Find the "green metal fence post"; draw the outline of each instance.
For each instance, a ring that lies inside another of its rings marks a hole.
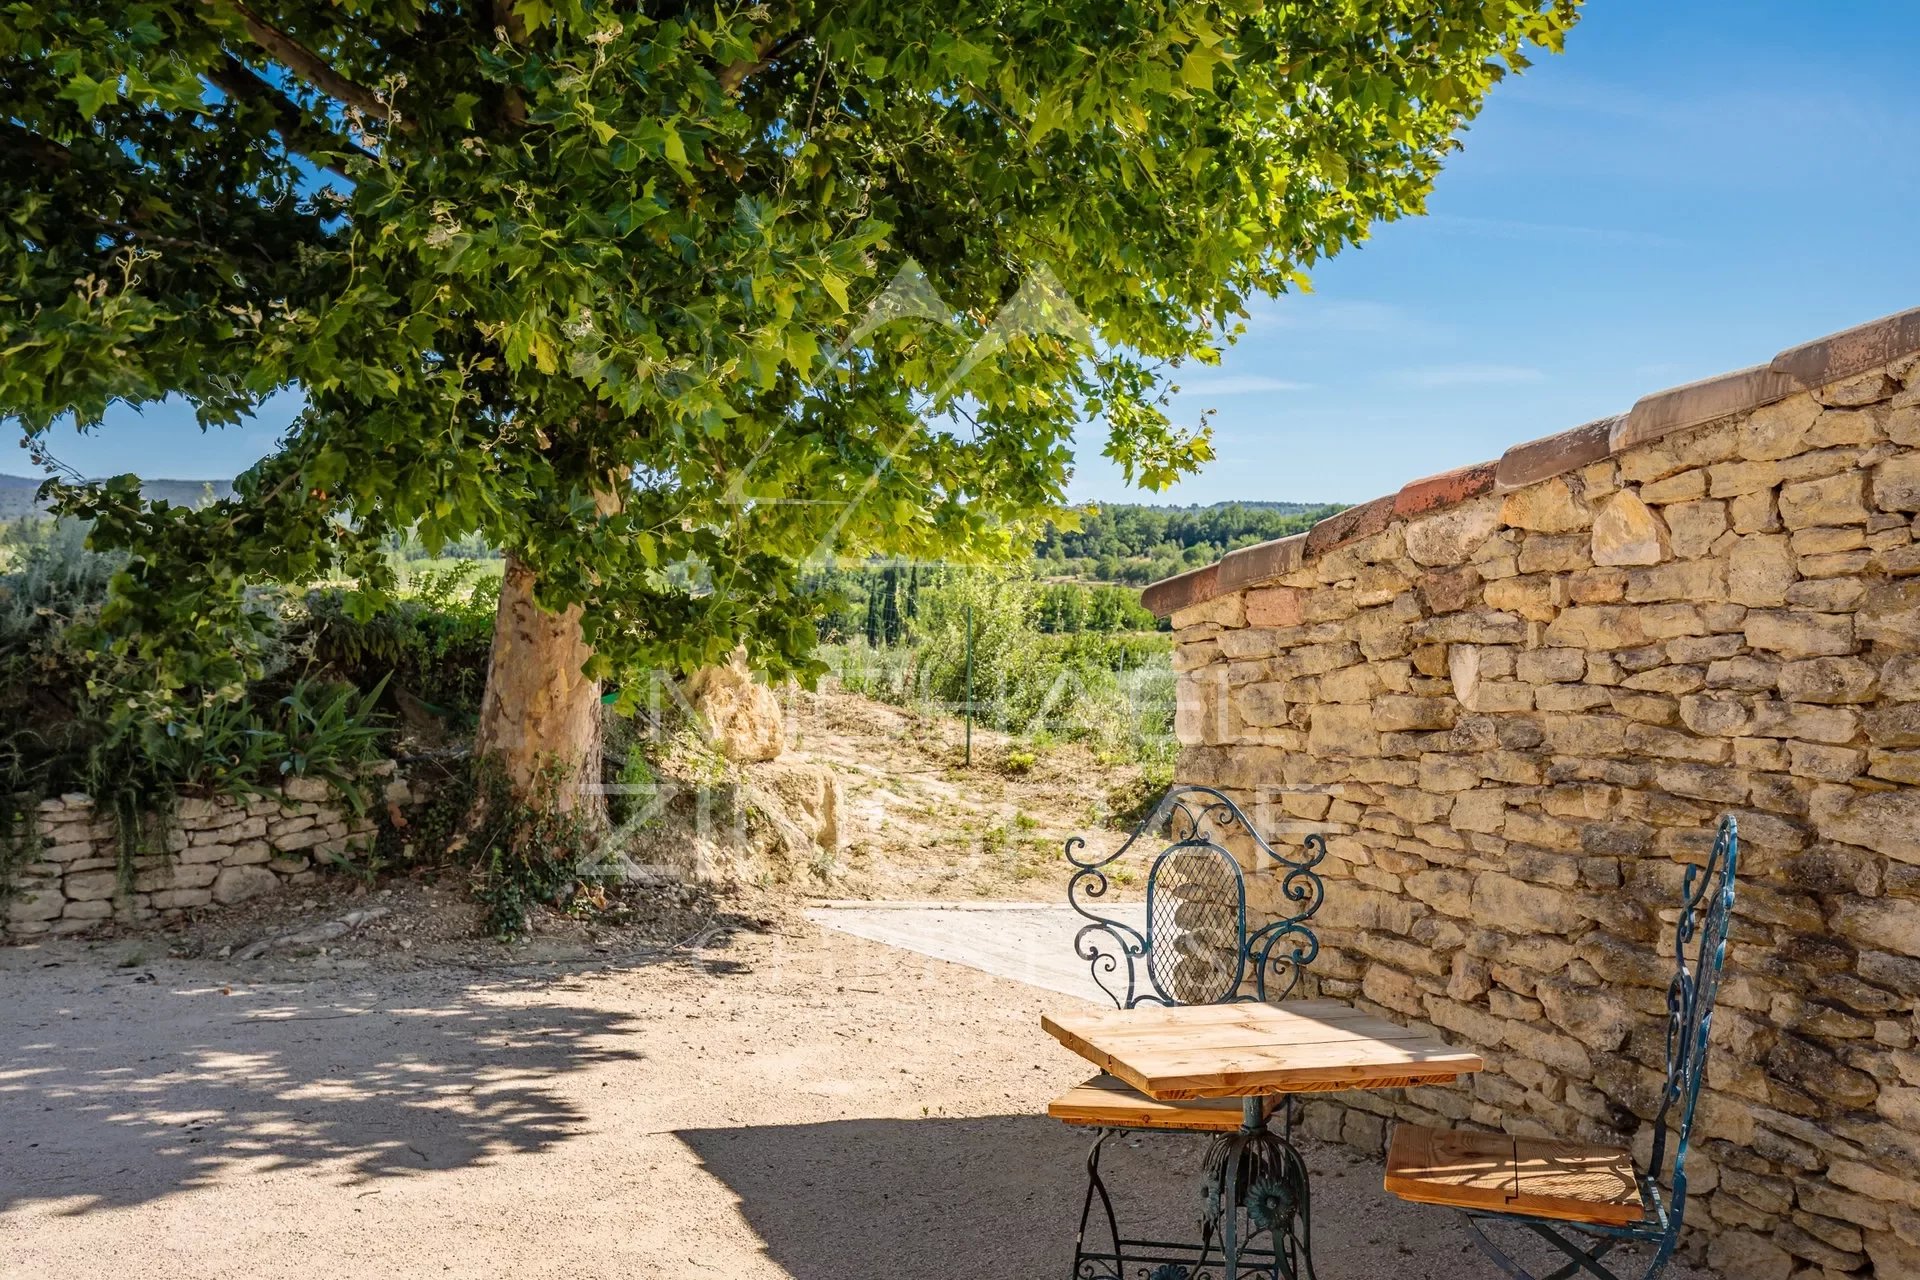
[[[971,768],[971,744],[974,708],[973,673],[973,607],[970,602],[966,608],[965,682],[966,696],[964,765]]]

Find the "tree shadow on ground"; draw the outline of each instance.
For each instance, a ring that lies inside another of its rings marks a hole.
[[[738,1211],[759,1236],[768,1258],[796,1280],[887,1280],[931,1274],[1068,1278],[1085,1181],[1085,1158],[1093,1133],[1039,1116],[991,1116],[965,1119],[858,1119],[803,1125],[681,1130],[675,1134],[736,1197]],[[1315,1269],[1326,1280],[1361,1277],[1401,1280],[1486,1280],[1496,1274],[1448,1211],[1396,1201],[1381,1187],[1381,1162],[1343,1147],[1307,1142],[1302,1151],[1313,1174]],[[1127,1237],[1185,1241],[1197,1239],[1198,1177],[1206,1140],[1182,1134],[1118,1134],[1108,1142],[1101,1165]],[[1543,1246],[1520,1254],[1546,1274],[1554,1266]],[[1707,1280],[1706,1274],[1675,1263],[1669,1280]]]
[[[70,992],[63,1008],[48,1000],[12,1012],[0,1046],[0,1212],[33,1203],[69,1213],[140,1204],[251,1173],[309,1166],[344,1186],[483,1163],[550,1147],[585,1129],[590,1117],[555,1090],[556,1079],[601,1063],[637,1059],[634,1019],[571,1001],[550,976],[537,981],[484,979],[451,991],[442,983],[408,992],[236,990],[190,980],[146,983],[131,974]]]
[[[802,1125],[683,1130],[675,1134],[738,1199],[738,1210],[762,1240],[768,1257],[797,1280],[862,1280],[933,1274],[1022,1277],[1067,1276],[1085,1181],[1085,1158],[1092,1134],[1040,1116],[993,1116],[976,1118],[860,1119]],[[1168,1139],[1144,1161],[1136,1151],[1116,1152],[1114,1188],[1129,1218],[1126,1229],[1191,1230],[1189,1203],[1200,1149],[1191,1139]]]

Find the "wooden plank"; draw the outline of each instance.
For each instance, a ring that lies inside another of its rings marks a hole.
[[[1402,1123],[1395,1127],[1388,1154],[1384,1184],[1387,1191],[1411,1202],[1505,1211],[1517,1193],[1513,1141],[1511,1135],[1437,1129]]]
[[[1321,1087],[1359,1087],[1367,1081],[1387,1076],[1404,1077],[1452,1076],[1480,1069],[1484,1062],[1476,1055],[1452,1049],[1431,1040],[1283,1046],[1214,1052],[1184,1046],[1174,1052],[1108,1052],[1106,1069],[1156,1097],[1176,1098],[1283,1092],[1309,1084]]]
[[[1377,1087],[1453,1078],[1484,1066],[1480,1057],[1337,1001],[1302,1001],[1283,1006],[1253,1004],[1165,1007],[1042,1016],[1043,1027],[1064,1045],[1152,1098],[1170,1100]]]
[[[1048,1115],[1068,1123],[1130,1129],[1175,1129],[1188,1131],[1237,1132],[1243,1121],[1243,1108],[1239,1099],[1213,1099],[1178,1102],[1156,1101],[1109,1074],[1087,1080],[1049,1103]]]
[[[1346,1002],[1334,1000],[1299,1000],[1273,1004],[1246,1002],[1204,1005],[1172,1006],[1143,1005],[1130,1009],[1077,1010],[1058,1017],[1088,1028],[1125,1028],[1160,1025],[1190,1027],[1213,1025],[1263,1011],[1324,1021],[1350,1021],[1374,1017]]]
[[[1533,1138],[1515,1139],[1515,1162],[1518,1192],[1512,1207],[1517,1211],[1567,1220],[1623,1226],[1641,1220],[1645,1212],[1630,1154],[1626,1149]]]
[[[1091,1034],[1113,1053],[1137,1046],[1192,1043],[1220,1049],[1266,1045],[1422,1039],[1424,1034],[1378,1019],[1335,1022],[1304,1018],[1276,1018],[1244,1015],[1240,1018],[1197,1028],[1145,1024],[1104,1028]]]
[[[1489,1133],[1435,1129],[1400,1123],[1392,1135],[1384,1186],[1389,1192],[1413,1202],[1538,1216],[1592,1224],[1629,1225],[1646,1216],[1630,1155],[1625,1149]]]

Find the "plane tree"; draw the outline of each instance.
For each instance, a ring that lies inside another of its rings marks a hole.
[[[25,428],[60,510],[93,520],[96,543],[130,551],[100,637],[145,677],[128,713],[166,718],[188,702],[235,696],[256,668],[247,585],[346,576],[369,611],[395,587],[382,541],[408,530],[433,546],[478,532],[508,554],[477,745],[524,791],[546,770],[592,774],[602,681],[713,663],[741,645],[763,671],[807,673],[814,628],[802,573],[821,558],[991,556],[1063,500],[1075,427],[1099,423],[1107,456],[1135,483],[1161,487],[1211,456],[1205,428],[1169,420],[1162,394],[1170,367],[1214,360],[1253,297],[1302,287],[1312,266],[1385,221],[1420,212],[1438,169],[1493,85],[1571,28],[1576,0],[708,0],[491,0],[22,0],[0,10],[0,410]],[[142,501],[135,480],[58,474],[59,427],[98,428],[111,406],[185,400],[208,430],[236,424],[289,389],[303,405],[274,452],[239,478],[231,498],[192,509]]]

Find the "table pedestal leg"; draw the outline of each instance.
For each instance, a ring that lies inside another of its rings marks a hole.
[[[1242,1128],[1235,1133],[1215,1138],[1208,1150],[1203,1172],[1203,1231],[1208,1238],[1218,1235],[1222,1257],[1222,1280],[1236,1280],[1242,1273],[1243,1251],[1260,1246],[1256,1271],[1278,1280],[1315,1280],[1311,1257],[1309,1179],[1304,1163],[1291,1142],[1291,1112],[1285,1135],[1273,1132],[1266,1123],[1261,1098],[1245,1099]]]

